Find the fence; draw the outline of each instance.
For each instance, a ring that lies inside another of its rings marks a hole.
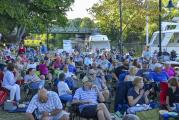
[[[136,52],[137,57],[138,56],[141,56],[143,50],[145,46],[145,43],[141,42],[129,43],[126,42],[121,45],[117,44],[114,45],[115,48],[119,48],[120,51],[120,45],[122,47],[122,51],[123,53],[127,53],[129,50],[133,48]]]

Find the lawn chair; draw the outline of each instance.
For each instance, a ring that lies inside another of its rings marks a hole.
[[[38,92],[38,89],[36,89],[32,88],[31,83],[26,83],[24,84],[25,96],[25,101],[27,101],[31,100],[34,95]]]

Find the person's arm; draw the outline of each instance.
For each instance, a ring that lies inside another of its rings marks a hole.
[[[150,92],[147,90],[147,92],[146,90],[144,94],[145,100],[145,104],[148,104],[149,102],[148,96]]]
[[[32,114],[33,113],[26,113],[27,119],[30,120],[35,120]]]
[[[166,102],[167,108],[170,112],[171,110],[169,103],[169,96],[166,97]]]
[[[128,79],[129,76],[127,76],[129,75],[125,76],[124,81],[128,81],[129,77]]]
[[[72,94],[72,92],[69,88],[67,84],[66,83],[64,87],[66,88],[66,92],[69,94]]]
[[[61,109],[54,109],[53,111],[48,113],[48,116],[55,116],[61,112],[63,110]]]
[[[115,73],[112,73],[113,78],[114,78],[117,82],[118,78]]]
[[[100,93],[99,89],[97,92],[99,99],[100,102],[104,102],[105,100],[104,96],[103,95],[101,91]]]

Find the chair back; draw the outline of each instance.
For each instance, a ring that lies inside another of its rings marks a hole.
[[[127,94],[129,89],[133,87],[133,85],[131,81],[123,81],[119,82],[116,92],[115,101],[115,111],[119,111],[118,110],[119,105],[123,106],[124,105],[128,105]]]

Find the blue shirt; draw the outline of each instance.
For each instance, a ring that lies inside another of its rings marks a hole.
[[[162,72],[158,73],[154,71],[149,74],[151,80],[154,80],[156,82],[167,82],[169,78],[169,77],[165,71],[160,71]]]
[[[150,73],[153,71],[150,69],[141,69],[137,72],[136,76],[139,76],[145,78],[146,80],[150,80]]]
[[[76,72],[76,67],[71,64],[69,64],[68,67],[69,72],[74,73]]]
[[[10,86],[8,85],[13,86],[16,82],[13,72],[12,72],[8,70],[7,70],[4,75],[3,80],[3,81],[2,85],[5,86]]]
[[[47,47],[44,45],[43,44],[40,48],[41,55],[42,54],[44,54],[48,52]]]

